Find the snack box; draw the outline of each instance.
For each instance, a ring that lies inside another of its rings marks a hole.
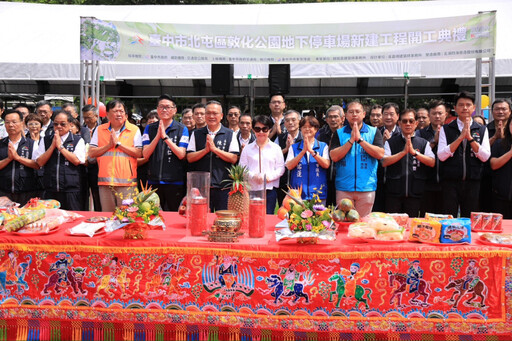
[[[440,243],[441,229],[441,223],[435,219],[419,218],[414,218],[411,222],[411,226],[409,238],[410,241],[417,241],[427,243]]]
[[[502,214],[496,213],[475,212],[471,212],[471,230],[475,232],[491,232],[500,233],[503,231],[502,226],[502,222],[503,218]]]
[[[468,218],[459,218],[457,219],[446,219],[440,221],[441,225],[440,243],[447,243],[451,244],[456,243],[471,243],[471,220]]]

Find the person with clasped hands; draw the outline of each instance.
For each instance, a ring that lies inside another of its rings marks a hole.
[[[378,162],[384,155],[382,135],[377,128],[366,125],[363,121],[365,114],[363,106],[360,102],[355,101],[348,104],[346,116],[348,124],[338,130],[331,140],[330,153],[331,160],[336,163],[336,178],[335,182],[336,188],[336,200],[338,204],[344,197],[352,200],[360,216],[365,216],[371,212],[375,197],[375,192],[377,185],[377,166]]]
[[[270,130],[272,129],[273,123],[269,116],[259,115],[254,118],[252,124],[255,135],[255,141],[251,142],[242,150],[239,164],[248,168],[249,183],[251,190],[255,190],[266,189],[266,201],[267,205],[266,210],[267,214],[273,214],[276,205],[277,195],[277,190],[279,187],[279,180],[285,171],[284,164],[284,158],[282,153],[280,147],[269,139]]]
[[[99,171],[98,174],[98,181],[102,210],[106,212],[114,211],[115,207],[121,205],[123,197],[128,198],[132,195],[137,184],[137,158],[142,158],[142,145],[140,129],[136,126],[127,121],[126,109],[124,103],[119,100],[112,100],[106,104],[107,115],[109,122],[101,125],[96,128],[91,139],[89,153],[89,157],[97,159]]]
[[[493,194],[492,199],[493,208],[494,212],[503,214],[503,219],[512,219],[512,136],[512,116],[510,116],[506,122],[506,128],[503,134],[503,138],[498,140],[492,145],[490,163],[491,169],[493,170],[492,187]]]
[[[440,161],[441,170],[444,213],[457,216],[460,208],[461,217],[469,217],[472,212],[479,212],[479,203],[480,183],[484,164],[490,157],[489,135],[485,126],[480,125],[472,120],[471,115],[475,108],[475,96],[464,91],[455,96],[455,110],[458,115],[457,119],[443,126],[440,132],[438,150],[437,154]]]

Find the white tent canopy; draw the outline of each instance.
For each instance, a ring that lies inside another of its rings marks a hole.
[[[512,44],[507,40],[512,32],[512,0],[468,0],[460,1],[441,1],[390,2],[289,4],[275,5],[220,5],[112,6],[49,5],[0,2],[0,45],[2,49],[0,56],[0,80],[61,80],[78,81],[80,77],[80,17],[89,16],[105,20],[143,22],[225,24],[297,24],[365,22],[369,25],[382,21],[408,20],[469,15],[484,11],[497,11],[496,77],[508,77],[512,75]],[[291,78],[403,77],[405,71],[410,77],[427,78],[475,78],[475,60],[448,60],[444,61],[405,61],[328,64],[294,64],[291,68]],[[106,81],[145,79],[210,79],[210,64],[135,64],[102,62],[100,71]],[[235,64],[235,78],[246,78],[249,73],[255,78],[268,78],[268,66]]]

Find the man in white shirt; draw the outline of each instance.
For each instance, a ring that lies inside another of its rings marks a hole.
[[[60,112],[56,115],[54,124],[56,133],[52,136],[47,135],[39,146],[35,157],[38,165],[44,168],[45,199],[53,199],[58,200],[61,204],[61,208],[68,210],[82,210],[81,179],[81,172],[79,168],[79,164],[84,164],[86,155],[84,140],[80,136],[70,133],[72,116],[64,112]]]
[[[464,91],[455,96],[455,110],[458,115],[457,119],[443,126],[440,132],[437,156],[440,160],[444,213],[455,215],[456,217],[460,206],[461,217],[470,217],[471,212],[479,210],[478,200],[480,189],[480,182],[484,164],[490,157],[489,135],[486,127],[473,121],[471,115],[475,108],[475,96]]]

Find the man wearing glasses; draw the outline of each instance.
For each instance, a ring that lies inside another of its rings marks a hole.
[[[336,177],[335,181],[336,187],[336,202],[340,202],[344,197],[352,200],[360,216],[365,216],[371,212],[375,198],[375,192],[377,185],[377,162],[383,157],[384,152],[381,132],[377,128],[366,125],[363,121],[365,114],[364,106],[359,102],[355,102],[348,103],[346,117],[349,124],[337,130],[331,141],[330,150],[331,160],[336,163]]]
[[[34,157],[37,145],[32,139],[23,136],[23,124],[22,115],[19,111],[13,110],[5,110],[4,123],[8,136],[0,140],[0,179],[0,196],[6,196],[11,200],[18,203],[23,206],[29,199],[37,195],[37,178],[34,170],[39,168]]]
[[[401,134],[393,136],[385,142],[384,147],[385,152],[382,161],[382,165],[387,168],[386,174],[385,195],[385,212],[402,212],[406,213],[411,217],[418,217],[426,180],[428,176],[428,169],[424,166],[434,167],[435,163],[435,156],[431,150],[429,142],[415,134],[418,123],[416,113],[413,109],[406,109],[401,113],[399,123],[401,130]]]
[[[333,135],[335,134],[337,130],[343,126],[345,120],[345,116],[342,106],[334,105],[327,109],[326,116],[326,120],[327,124],[322,127],[319,131],[317,135],[318,141],[324,142],[329,146]],[[334,182],[335,176],[335,168],[333,162],[331,162],[329,168],[327,179],[327,188],[323,190],[327,190],[327,195],[326,204],[331,205],[336,203],[336,195]]]
[[[140,129],[136,126],[127,121],[127,117],[125,104],[119,100],[111,100],[106,106],[108,122],[99,126],[95,130],[91,139],[89,154],[89,158],[97,158],[99,170],[98,175],[98,181],[102,211],[107,212],[114,211],[116,206],[120,206],[123,203],[121,197],[129,197],[133,192],[135,186],[137,186],[137,158],[142,157],[142,145]]]
[[[271,118],[274,124],[274,125],[269,135],[269,139],[272,140],[286,131],[283,112],[286,106],[285,102],[284,95],[280,94],[274,94],[270,96],[270,100],[269,107],[271,111]]]
[[[240,128],[239,127],[239,121],[241,113],[240,107],[236,106],[232,106],[228,109],[227,120],[228,124],[228,128],[237,133]]]
[[[218,101],[209,101],[206,105],[206,110],[205,114],[207,126],[193,131],[187,150],[187,159],[189,163],[189,171],[197,171],[210,172],[210,207],[211,211],[227,209],[228,194],[230,192],[224,188],[222,181],[229,178],[228,169],[238,161],[239,149],[239,144],[233,131],[223,126],[221,123],[223,117],[222,106]]]
[[[164,94],[158,98],[157,110],[159,121],[147,125],[142,136],[143,154],[144,158],[149,160],[148,175],[148,183],[157,189],[157,193],[160,197],[162,209],[168,211],[177,211],[181,200],[185,194],[186,166],[186,160],[185,158],[189,140],[189,133],[187,127],[173,119],[177,111],[176,102],[168,95]]]
[[[35,113],[39,115],[43,122],[40,133],[42,137],[46,136],[53,135],[54,131],[53,123],[51,120],[53,113],[51,103],[45,100],[43,100],[36,103]]]

